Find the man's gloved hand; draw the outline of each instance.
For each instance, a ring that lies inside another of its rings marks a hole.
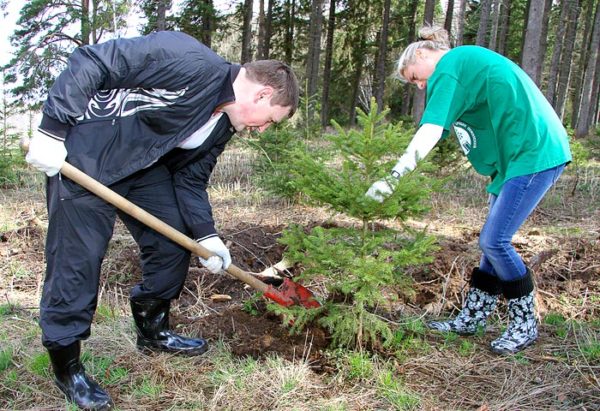
[[[50,177],[56,175],[62,166],[67,156],[67,151],[64,144],[64,140],[58,137],[41,130],[37,130],[30,142],[28,152],[26,156],[26,161],[34,167],[41,171],[45,172]]]
[[[199,240],[197,240],[199,244],[215,255],[212,256],[207,259],[203,259],[202,257],[198,257],[200,263],[206,268],[215,274],[228,268],[232,261],[229,251],[225,245],[217,235]]]
[[[398,181],[398,179],[392,176],[387,177],[373,183],[366,193],[365,195],[370,198],[374,200],[379,202],[383,202],[386,197],[393,193]]]

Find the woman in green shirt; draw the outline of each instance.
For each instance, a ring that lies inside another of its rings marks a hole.
[[[417,159],[425,157],[438,142],[453,130],[465,155],[477,172],[492,179],[486,190],[489,194],[489,213],[480,235],[479,243],[482,253],[479,266],[473,270],[469,290],[460,314],[452,320],[429,322],[429,327],[435,330],[466,335],[475,333],[479,327],[485,328],[487,318],[494,310],[500,293],[508,300],[509,324],[505,332],[491,343],[492,350],[498,353],[515,353],[535,342],[538,336],[534,307],[532,275],[511,243],[513,236],[536,207],[550,187],[554,184],[571,158],[566,131],[558,117],[543,95],[526,73],[510,60],[490,50],[476,46],[461,46],[450,50],[447,31],[437,27],[423,27],[420,32],[421,40],[408,46],[399,59],[397,72],[401,79],[427,90],[427,101],[420,127],[403,155],[393,169],[390,176],[373,184],[367,193],[369,197],[381,202],[394,189],[395,183],[400,176],[416,167]]]

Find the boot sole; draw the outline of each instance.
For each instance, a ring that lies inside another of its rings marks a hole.
[[[445,334],[452,333],[456,334],[460,336],[472,336],[476,334],[476,332],[461,332],[450,330],[441,330],[433,328],[429,328],[430,330],[441,334]]]
[[[80,406],[69,393],[68,389],[61,382],[56,379],[54,379],[55,384],[64,395],[68,401],[80,408],[84,410],[103,411],[109,411],[114,409],[114,403],[111,399],[106,403],[97,407],[92,408]]]
[[[471,336],[475,335],[479,331],[472,331],[466,332],[451,330],[441,330],[430,326],[427,322],[426,325],[429,330],[444,334],[451,333],[453,333],[462,336]],[[485,333],[486,331],[484,328],[483,332]]]
[[[208,344],[205,344],[204,346],[188,350],[176,350],[170,349],[163,347],[157,346],[143,345],[137,344],[137,348],[142,352],[147,354],[164,353],[176,355],[193,356],[198,356],[203,354],[208,351]]]
[[[537,340],[538,339],[536,339],[519,346],[517,346],[514,350],[504,349],[497,349],[491,346],[490,347],[491,351],[499,355],[506,355],[515,354],[519,352],[532,345],[534,345]]]

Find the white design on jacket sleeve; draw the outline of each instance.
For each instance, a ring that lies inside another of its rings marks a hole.
[[[124,117],[131,116],[141,111],[156,110],[175,104],[179,98],[185,95],[187,90],[183,89],[175,91],[170,91],[162,89],[152,89],[148,90],[139,88],[137,89],[119,89],[98,91],[90,101],[82,119],[88,119],[112,117]]]

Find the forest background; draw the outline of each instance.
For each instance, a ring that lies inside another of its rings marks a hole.
[[[265,308],[264,300],[228,276],[214,275],[193,262],[181,297],[173,302],[172,325],[182,334],[206,337],[211,347],[208,354],[195,359],[143,354],[136,349],[127,293],[140,280],[139,249],[121,222],[117,222],[101,272],[101,289],[91,337],[84,343],[83,361],[88,372],[108,390],[120,409],[357,410],[409,409],[546,410],[597,409],[600,402],[600,171],[599,87],[600,0],[484,0],[480,1],[354,0],[184,0],[180,1],[120,0],[0,0],[0,10],[12,12],[1,23],[11,45],[3,50],[0,119],[0,409],[74,409],[53,385],[48,357],[40,341],[39,302],[44,276],[44,244],[47,225],[43,174],[28,167],[18,146],[19,138],[33,133],[48,89],[75,47],[160,30],[182,30],[196,37],[233,63],[268,57],[284,60],[294,68],[302,84],[302,107],[290,122],[259,135],[244,133],[233,140],[219,159],[208,189],[220,235],[229,246],[235,263],[250,271],[261,271],[298,246],[308,230],[318,234],[312,250],[329,268],[323,271],[310,266],[318,260],[301,248],[290,272],[326,302],[355,307],[359,295],[365,316],[390,328],[356,349],[335,347],[326,328],[310,327],[298,335],[289,336],[289,323]],[[347,172],[372,168],[352,166],[352,160],[367,157],[387,172],[412,134],[423,109],[424,94],[394,79],[394,64],[403,48],[416,39],[418,28],[428,21],[445,27],[451,32],[453,45],[476,44],[493,49],[521,65],[540,87],[568,129],[575,159],[513,241],[535,274],[540,337],[535,345],[514,356],[498,357],[489,352],[489,342],[506,327],[506,309],[501,305],[490,321],[488,332],[467,338],[427,332],[425,320],[456,314],[465,299],[469,274],[479,258],[478,234],[486,215],[485,179],[470,169],[450,138],[428,157],[438,169],[423,168],[403,180],[400,205],[413,205],[425,214],[372,221],[356,219],[350,212],[374,177],[338,180],[316,165]],[[330,290],[335,264],[377,262],[375,268],[352,267],[352,274],[363,271],[369,281],[388,281],[360,294],[343,282],[352,276],[338,275],[341,286]],[[337,244],[328,233],[340,233],[345,243],[356,229],[383,239],[365,256],[337,248],[327,255],[323,244]],[[406,246],[415,232],[431,247],[426,260],[413,257],[421,248]],[[304,187],[289,183],[292,164],[303,178]],[[326,201],[307,201],[314,194],[334,196],[333,212]],[[441,191],[430,190],[427,176],[444,185]],[[401,264],[387,264],[387,258],[407,259]],[[302,155],[286,150],[300,144]],[[378,152],[356,156],[356,149]],[[375,114],[371,108],[390,108]]]
[[[299,76],[307,106],[304,112],[307,121],[328,127],[332,118],[343,125],[355,125],[357,107],[367,111],[371,97],[375,97],[379,107],[390,107],[389,121],[411,118],[416,122],[421,117],[425,94],[394,79],[394,64],[402,49],[416,39],[418,28],[427,22],[443,26],[451,33],[452,45],[475,44],[495,50],[521,65],[543,91],[565,124],[579,136],[587,135],[599,122],[600,56],[600,13],[597,0],[426,0],[330,0],[181,0],[94,0],[72,1],[34,0],[22,3],[14,31],[11,35],[12,59],[3,68],[1,112],[5,145],[11,128],[9,119],[19,112],[35,112],[43,101],[46,91],[65,64],[66,59],[75,47],[101,42],[111,38],[161,30],[181,30],[197,38],[231,61],[243,63],[250,60],[269,58],[280,59],[291,65]],[[9,0],[1,0],[0,10],[6,10]]]

